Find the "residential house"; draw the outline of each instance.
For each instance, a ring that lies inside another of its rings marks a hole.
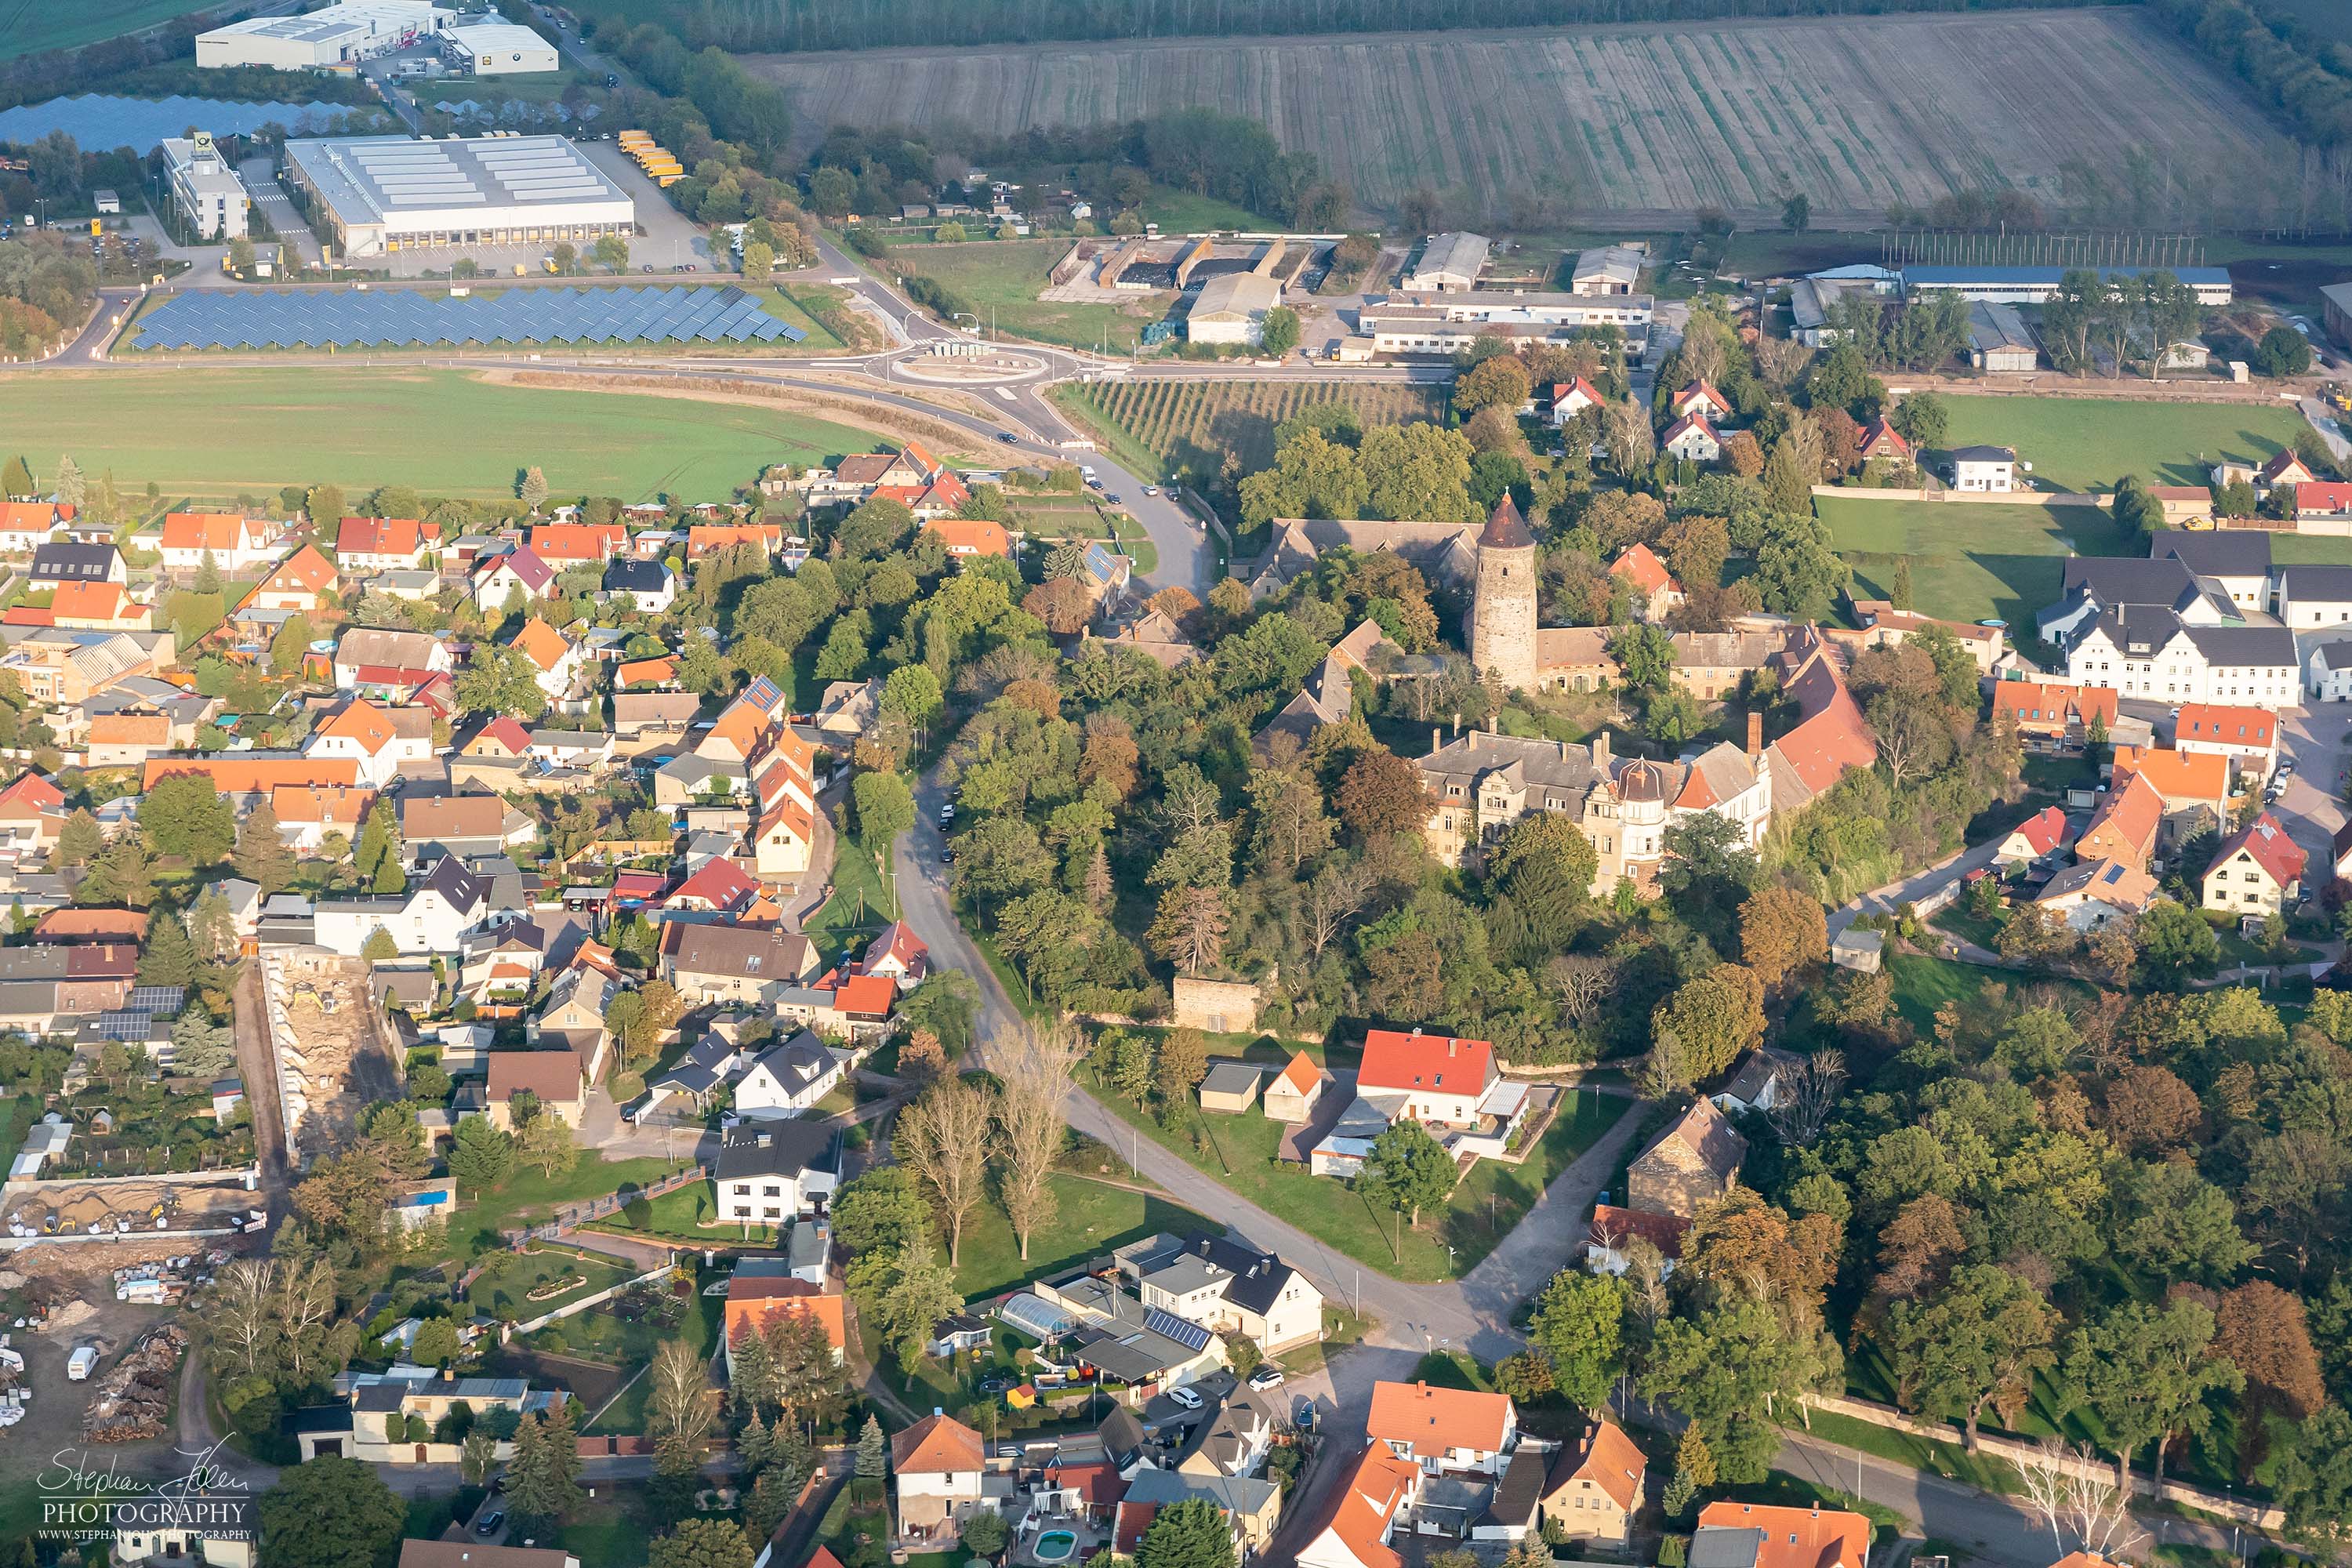
[[[1701,1206],[1724,1196],[1738,1184],[1738,1172],[1748,1144],[1711,1100],[1701,1098],[1671,1123],[1628,1165],[1627,1203],[1633,1208],[1694,1218]]]
[[[111,544],[54,542],[36,547],[30,575],[35,589],[65,582],[110,582],[120,584],[127,582],[127,569],[121,554]]]
[[[618,980],[592,963],[575,962],[555,980],[540,1012],[528,1024],[527,1037],[534,1047],[542,1047],[561,1043],[579,1058],[584,1080],[593,1083],[602,1079],[610,1037],[604,1022],[604,1013],[623,987]]]
[[[2267,784],[2275,767],[2279,744],[2276,715],[2267,709],[2189,702],[2181,706],[2176,717],[2173,749],[2183,753],[2209,752],[2230,758],[2236,774]]]
[[[1331,1075],[1309,1059],[1303,1050],[1296,1050],[1284,1069],[1270,1081],[1264,1091],[1262,1104],[1264,1114],[1270,1120],[1287,1124],[1302,1124],[1311,1121],[1319,1098],[1331,1082]]]
[[[418,632],[355,627],[346,630],[338,642],[333,659],[334,679],[341,689],[382,691],[402,701],[434,674],[450,674],[455,661],[446,643],[431,635]]]
[[[616,694],[613,700],[613,725],[615,734],[635,737],[648,731],[663,731],[682,733],[699,710],[700,700],[694,692],[650,691]]]
[[[1873,1525],[1864,1515],[1844,1510],[1717,1501],[1702,1508],[1687,1555],[1692,1568],[1866,1568]]]
[[[2101,615],[2067,647],[2068,679],[2084,684],[2115,687],[2126,696],[2173,702],[2250,703],[2274,709],[2294,706],[2302,684],[2294,633],[2284,626],[2209,625],[2193,623],[2169,609],[2127,606]]]
[[[822,1329],[837,1363],[845,1355],[846,1343],[845,1299],[839,1289],[793,1276],[786,1258],[740,1258],[730,1279],[722,1312],[725,1353],[730,1377],[737,1348],[751,1337],[761,1335],[780,1319],[797,1318],[814,1321]]]
[[[520,760],[527,755],[530,743],[528,734],[519,721],[509,716],[500,715],[488,721],[461,745],[460,756]]]
[[[2229,760],[2215,753],[2118,745],[2115,750],[2111,773],[2111,791],[2122,789],[2126,775],[2139,775],[2152,787],[2163,804],[2163,815],[2176,842],[2206,826],[2219,827],[2230,819],[2231,782]]]
[[[2014,489],[2017,454],[2011,447],[1973,444],[1957,448],[1948,453],[1952,489],[1962,491],[2007,492]]]
[[[2312,631],[2343,626],[2352,622],[2352,566],[2294,564],[2284,568],[2278,574],[2277,611],[2280,621],[2294,631]]]
[[[2275,453],[2255,471],[2253,481],[2257,489],[2265,490],[2281,486],[2298,487],[2315,482],[2318,477],[2291,447]]]
[[[352,574],[415,569],[424,564],[427,545],[419,520],[347,517],[341,519],[335,546],[336,564],[341,571]]]
[[[46,501],[0,501],[0,554],[26,557],[50,540],[58,521],[58,505]]]
[[[2295,487],[2294,495],[2297,522],[2309,522],[2324,519],[2340,521],[2352,517],[2352,484],[2339,481],[2320,481]],[[0,541],[5,541],[5,533],[0,533]]]
[[[2242,612],[2263,612],[2272,608],[2274,595],[2274,569],[2270,534],[2257,530],[2221,530],[2193,531],[2176,528],[2160,531],[2150,537],[2150,560],[2177,560],[2205,586],[2219,589],[2221,596]],[[2210,495],[2201,489],[2197,492],[2210,508]]]
[[[922,520],[950,517],[969,500],[970,494],[961,479],[919,443],[910,441],[898,453],[880,452],[845,456],[830,475],[812,474],[808,494],[811,504],[857,503],[877,497],[900,501]]]
[[[659,953],[660,972],[689,1006],[730,1003],[772,1005],[784,990],[805,985],[818,972],[819,958],[814,944],[802,933],[682,921],[664,921]]]
[[[1424,1034],[1417,1029],[1409,1034],[1391,1030],[1369,1031],[1356,1084],[1359,1095],[1388,1095],[1399,1098],[1391,1111],[1391,1121],[1408,1119],[1451,1127],[1475,1125],[1480,1118],[1480,1109],[1499,1079],[1490,1042]]]
[[[2283,913],[2299,899],[2306,856],[2267,810],[2252,823],[2230,837],[2221,845],[2201,880],[2202,905],[2206,910],[2237,916]]]
[[[1916,456],[1910,443],[1882,416],[1874,417],[1863,427],[1858,445],[1858,456],[1861,461],[1883,460],[1900,468],[1916,467]]]
[[[1668,410],[1678,418],[1696,418],[1711,423],[1730,419],[1736,411],[1726,397],[1703,378],[1687,383],[1674,397]]]
[[[1769,1111],[1781,1102],[1790,1073],[1803,1059],[1790,1052],[1760,1045],[1747,1051],[1735,1063],[1725,1083],[1707,1096],[1719,1110],[1734,1114],[1753,1114]]]
[[[837,1185],[836,1131],[823,1123],[809,1121],[764,1121],[725,1129],[712,1176],[717,1215],[724,1220],[780,1226],[818,1207]]]
[[[1586,1267],[1591,1272],[1623,1275],[1633,1267],[1633,1244],[1641,1241],[1657,1251],[1661,1279],[1679,1265],[1683,1245],[1692,1222],[1683,1215],[1596,1204],[1586,1238]]]
[[[552,769],[602,770],[611,763],[614,753],[614,737],[609,731],[536,728],[529,731],[526,756]]]
[[[2059,599],[2037,613],[2036,626],[2043,637],[2063,647],[2105,617],[2137,617],[2146,629],[2134,628],[2138,637],[2157,637],[2165,627],[2158,612],[2183,626],[2200,627],[2243,626],[2249,607],[2239,603],[2227,578],[2203,574],[2173,547],[2147,557],[2069,557],[2063,564]],[[2233,571],[2243,563],[2233,555],[2224,558]],[[2119,682],[2109,679],[2090,683],[2114,687]],[[2177,536],[2169,530],[2159,538],[2168,541]],[[2210,558],[2192,550],[2200,563]]]
[[[1614,1422],[1593,1418],[1578,1438],[1562,1446],[1554,1456],[1543,1489],[1539,1510],[1548,1533],[1556,1526],[1570,1542],[1620,1549],[1629,1542],[1634,1518],[1642,1508],[1647,1458]]]
[[[463,794],[445,796],[402,795],[398,807],[402,837],[413,863],[421,868],[447,856],[464,861],[497,855],[531,844],[537,837],[537,823],[528,815],[509,806],[498,795]]]
[[[2149,780],[2136,772],[2126,777],[2118,770],[2117,778],[2073,850],[2078,861],[2116,860],[2137,870],[2147,870],[2164,816],[2164,801]]]
[[[632,605],[640,612],[656,615],[667,611],[677,596],[677,579],[665,563],[616,557],[607,564],[602,584],[604,593],[614,595],[627,595]]]
[[[43,848],[55,845],[68,815],[63,795],[48,778],[28,769],[0,791],[0,838],[24,848]]]
[[[527,544],[477,562],[470,577],[470,595],[478,609],[486,616],[498,616],[518,595],[525,604],[543,596],[558,576],[558,569]]]
[[[1219,1510],[1233,1537],[1237,1561],[1252,1561],[1268,1549],[1279,1520],[1283,1489],[1270,1479],[1183,1471],[1154,1467],[1138,1469],[1129,1479],[1127,1491],[1119,1505],[1121,1521],[1133,1510],[1149,1510],[1153,1514],[1185,1501],[1203,1500]]]
[[[691,563],[721,550],[745,544],[756,545],[765,553],[772,555],[783,544],[784,535],[782,526],[774,523],[696,524],[690,524],[687,531],[686,559]]]
[[[2114,919],[2137,917],[2158,898],[2158,883],[2145,871],[2116,859],[2080,861],[2055,873],[2034,897],[2034,901],[2076,933],[2088,932]]]
[[[1185,1238],[1164,1233],[1119,1248],[1113,1254],[1119,1273],[1132,1283],[1144,1306],[1164,1310],[1226,1335],[1239,1334],[1255,1342],[1268,1358],[1323,1337],[1321,1290],[1277,1256],[1203,1233]]]
[[[1685,591],[1661,559],[1644,543],[1637,542],[1624,549],[1609,566],[1610,574],[1629,584],[1635,595],[1634,618],[1643,621],[1662,621],[1685,602]]]
[[[1427,1477],[1468,1472],[1499,1478],[1517,1438],[1517,1414],[1513,1401],[1505,1394],[1433,1385],[1425,1382],[1403,1383],[1382,1380],[1374,1384],[1365,1428],[1370,1442],[1416,1464]]]
[[[357,783],[379,790],[395,779],[403,763],[425,763],[432,755],[430,716],[422,710],[407,710],[425,722],[403,724],[387,710],[363,699],[352,700],[314,729],[304,754],[352,763]]]
[[[1580,376],[1570,383],[1555,384],[1551,390],[1551,407],[1550,423],[1556,426],[1565,426],[1587,408],[1600,409],[1604,400],[1585,377]]]
[[[2308,688],[2313,698],[2326,701],[2343,701],[2352,697],[2352,640],[2335,640],[2315,647],[2309,654]]]
[[[537,616],[530,617],[508,645],[528,658],[534,668],[537,684],[551,700],[561,700],[570,693],[579,675],[582,656],[577,646]]]
[[[397,1568],[580,1568],[580,1559],[560,1548],[485,1544],[478,1540],[404,1540]]]
[[[702,921],[739,927],[772,923],[778,912],[773,901],[767,900],[760,884],[731,860],[721,855],[706,860],[660,900],[665,921]]]
[[[281,838],[289,847],[303,854],[318,852],[329,832],[340,833],[354,843],[379,792],[350,784],[282,784],[271,787],[268,795]]]
[[[625,529],[618,522],[604,524],[558,523],[537,525],[529,531],[528,548],[559,572],[570,566],[604,563],[625,543]]]
[[[493,1125],[511,1131],[514,1122],[512,1100],[517,1094],[534,1096],[543,1112],[554,1114],[576,1131],[584,1117],[588,1088],[580,1056],[569,1049],[490,1051],[488,1057],[487,1113]]]
[[[388,932],[400,954],[412,956],[458,952],[463,934],[480,923],[489,912],[487,882],[469,872],[456,858],[443,858],[399,895],[345,900],[320,900],[314,909],[316,943],[348,957],[360,957],[369,939],[379,931]]]
[[[222,573],[240,572],[275,561],[278,552],[272,542],[272,526],[264,521],[234,513],[173,512],[166,514],[161,534],[160,548],[163,568],[177,572],[199,571],[208,557]]]
[[[984,519],[962,519],[950,516],[938,516],[926,521],[924,531],[940,539],[949,555],[960,560],[979,555],[1010,559],[1013,552],[1011,536],[1001,523]]]
[[[280,786],[351,787],[357,784],[356,765],[351,762],[310,757],[296,752],[257,752],[152,755],[142,767],[142,791],[152,790],[163,778],[198,773],[211,779],[217,792],[224,795],[269,794]]]
[[[854,1058],[852,1052],[830,1047],[812,1030],[804,1029],[772,1046],[753,1059],[736,1084],[732,1104],[739,1117],[759,1120],[782,1120],[805,1114],[842,1083]]]
[[[1722,455],[1722,439],[1701,415],[1692,414],[1678,418],[1660,437],[1659,447],[1662,452],[1696,464],[1713,463]]]
[[[633,689],[674,689],[678,682],[678,665],[676,657],[664,656],[619,661],[614,672],[613,684],[616,692]],[[855,685],[859,683],[835,683]]]
[[[152,630],[152,606],[131,599],[123,585],[109,583],[66,582],[57,585],[49,609],[51,626],[79,630],[110,630],[145,632]]]
[[[36,702],[59,708],[79,705],[124,681],[153,673],[157,657],[170,658],[170,638],[162,638],[153,654],[126,633],[47,628],[32,633],[0,659],[0,668],[15,672],[27,697]]]
[[[1361,1452],[1342,1481],[1329,1491],[1316,1526],[1295,1559],[1297,1568],[1402,1568],[1403,1558],[1388,1544],[1419,1492],[1423,1475],[1419,1466],[1376,1444]]]
[[[974,1512],[994,1510],[997,1500],[987,1493],[985,1449],[980,1433],[942,1414],[936,1413],[892,1436],[891,1455],[896,1533],[900,1542],[917,1547],[952,1540]]]
[[[2067,825],[2064,812],[2055,805],[2045,807],[2012,828],[1995,852],[1996,866],[2025,866],[2054,856],[2064,841]]]
[[[888,978],[901,990],[912,990],[929,973],[929,957],[927,945],[916,935],[908,921],[894,921],[869,943],[858,964],[863,974]]]
[[[2118,693],[2111,687],[2014,680],[1999,682],[1992,687],[1992,713],[1996,720],[2005,714],[2012,721],[2024,744],[2046,750],[2080,750],[2094,733],[2111,734],[2118,714]]]
[[[82,742],[89,767],[141,767],[151,755],[168,751],[184,742],[174,736],[172,719],[164,713],[127,711],[89,717]]]

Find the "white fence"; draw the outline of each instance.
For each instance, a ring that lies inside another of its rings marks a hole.
[[[665,1264],[636,1277],[609,1287],[530,1321],[518,1322],[510,1329],[513,1334],[529,1334],[562,1319],[602,1304],[639,1285],[649,1283],[670,1273],[672,1265]]]

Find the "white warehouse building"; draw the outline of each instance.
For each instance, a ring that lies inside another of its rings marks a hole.
[[[193,138],[165,138],[159,145],[163,156],[174,207],[200,240],[236,239],[247,236],[250,198],[240,179],[219,153],[209,132],[196,132]]]
[[[452,245],[581,242],[610,234],[635,234],[634,200],[568,141],[556,135],[428,140],[393,136],[293,140],[286,143],[287,169],[309,201],[313,226],[324,231],[346,259]]]
[[[457,14],[423,0],[347,0],[318,11],[294,16],[257,16],[203,32],[194,41],[198,67],[266,66],[288,70],[312,69],[349,64],[394,49],[409,47],[442,30]]]
[[[556,71],[561,67],[556,47],[530,27],[497,21],[457,27],[442,35],[443,56],[457,71],[477,77]]]

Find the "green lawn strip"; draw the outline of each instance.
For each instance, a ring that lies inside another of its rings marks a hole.
[[[1889,951],[1885,966],[1892,977],[1893,999],[1896,1007],[1922,1036],[1933,1035],[1935,1011],[1948,1000],[1966,1009],[1973,1005],[1986,985],[1996,984],[2013,987],[2025,982],[2025,977],[2012,971],[1997,970],[1912,953]],[[2087,1003],[2094,997],[2093,988],[2083,982],[2063,979],[2034,980],[2032,984],[2058,988],[2067,1006]]]
[[[457,372],[412,367],[288,366],[281,368],[205,367],[162,374],[65,373],[0,384],[0,422],[30,450],[70,449],[92,474],[111,468],[128,490],[152,480],[169,492],[216,499],[293,483],[337,482],[358,493],[386,484],[411,484],[433,495],[487,500],[511,496],[519,464],[541,465],[557,489],[642,500],[670,493],[698,500],[725,498],[772,463],[825,464],[874,446],[873,435],[818,419],[758,408],[635,395],[493,384]],[[183,417],[191,405],[209,410],[201,423]]]
[[[1276,1159],[1284,1126],[1255,1110],[1238,1114],[1193,1112],[1174,1132],[1097,1085],[1096,1096],[1134,1128],[1240,1196],[1387,1275],[1409,1281],[1432,1282],[1457,1276],[1475,1265],[1517,1224],[1549,1180],[1600,1137],[1627,1109],[1623,1101],[1584,1092],[1574,1093],[1525,1163],[1516,1165],[1482,1159],[1460,1184],[1444,1215],[1424,1215],[1420,1227],[1401,1229],[1397,1215],[1375,1210],[1367,1198],[1340,1181]]]
[[[4,1171],[11,1165],[35,1117],[37,1108],[33,1097],[26,1095],[0,1098],[0,1171]]]
[[[1163,457],[1148,447],[1124,426],[1109,416],[1093,401],[1091,387],[1065,384],[1051,388],[1047,395],[1058,410],[1078,426],[1115,463],[1150,482],[1163,482],[1168,477],[1168,466]]]
[[[1153,185],[1141,205],[1141,215],[1146,223],[1156,223],[1164,234],[1194,234],[1215,230],[1262,232],[1273,225],[1246,208],[1213,197],[1163,185]]]
[[[597,1332],[593,1352],[583,1352],[576,1343],[569,1354],[592,1353],[628,1369],[646,1369],[661,1338],[676,1337],[707,1355],[716,1343],[724,1299],[697,1295],[686,1318],[674,1334],[660,1334],[649,1324],[625,1322],[603,1307],[581,1313],[559,1326],[576,1334]],[[622,1388],[607,1408],[583,1430],[593,1433],[637,1433],[645,1430],[646,1410],[651,1390],[649,1378],[640,1374]],[[607,1323],[621,1332],[608,1341],[602,1332]],[[607,1342],[620,1347],[617,1355],[604,1354]]]
[[[1130,557],[1135,574],[1148,576],[1157,571],[1159,564],[1158,550],[1140,522],[1122,515],[1115,517],[1114,525],[1124,553]]]
[[[1924,614],[1964,621],[2000,617],[2014,628],[2030,632],[2034,614],[2057,599],[2065,556],[2144,554],[2146,547],[2121,532],[2105,509],[1925,501],[1874,500],[1818,497],[1814,509],[1831,531],[1833,546],[1856,571],[1856,592],[1885,596],[1900,559],[1910,563],[1915,608]]]
[[[983,1201],[967,1222],[957,1258],[956,1282],[968,1300],[983,1300],[1107,1254],[1118,1247],[1160,1233],[1223,1232],[1223,1225],[1165,1199],[1076,1174],[1057,1174],[1051,1179],[1057,1207],[1054,1219],[1032,1237],[1029,1258],[1022,1259],[1011,1223],[994,1201]]]
[[[468,1288],[467,1301],[478,1310],[519,1321],[539,1317],[594,1292],[623,1283],[639,1271],[597,1257],[577,1257],[552,1245],[507,1256],[496,1261]],[[583,1282],[560,1292],[533,1300],[531,1290],[574,1277]]]
[[[804,932],[828,949],[829,956],[839,957],[842,952],[857,947],[894,918],[897,909],[875,857],[854,834],[835,832],[835,858],[832,872],[833,895],[805,923]],[[887,847],[882,858],[885,868],[894,856]]]
[[[1990,1455],[1969,1455],[1959,1442],[1932,1439],[1830,1412],[1814,1411],[1809,1424],[1784,1423],[1788,1429],[2001,1495],[2018,1495],[2022,1489],[2021,1478],[2009,1462]]]
[[[1948,445],[1995,444],[2014,447],[2021,460],[2033,464],[2032,479],[2079,491],[2110,487],[2125,473],[2135,473],[2150,484],[2202,485],[2213,464],[2225,458],[2258,463],[2292,444],[2305,423],[2294,407],[2279,405],[2164,403],[2133,400],[2053,397],[1951,395],[1943,399],[1949,413]]]
[[[625,1236],[640,1236],[698,1247],[721,1246],[764,1248],[782,1245],[781,1226],[737,1222],[705,1228],[697,1222],[716,1216],[716,1204],[709,1183],[697,1182],[625,1206],[619,1214],[593,1223],[586,1228]]]
[[[638,1513],[642,1494],[634,1488],[602,1488],[597,1497],[584,1500],[571,1510],[557,1534],[562,1549],[578,1558],[583,1568],[640,1568],[648,1561],[653,1532],[646,1520]]]
[[[830,353],[838,352],[846,346],[830,331],[778,287],[755,292],[755,299],[764,312],[799,330],[805,335],[800,343],[771,345],[783,348],[788,352]]]
[[[941,245],[919,243],[893,247],[887,261],[877,265],[885,272],[919,272],[934,279],[961,298],[967,310],[998,332],[1065,346],[1125,353],[1138,344],[1144,326],[1162,315],[1172,296],[1162,293],[1138,296],[1133,304],[1045,301],[1037,297],[1048,285],[1048,271],[1070,248],[1067,239],[1037,239]]]
[[[1988,919],[1970,913],[1964,900],[1948,907],[1932,917],[1929,924],[1964,942],[1996,950],[2001,923],[1998,918]]]
[[[460,1209],[448,1227],[447,1254],[461,1263],[504,1247],[501,1231],[546,1221],[561,1206],[647,1185],[677,1168],[668,1162],[652,1157],[613,1161],[585,1154],[571,1172],[552,1181],[534,1170],[517,1169],[499,1188],[486,1196],[465,1193]]]
[[[24,5],[6,6],[5,19],[0,19],[0,60],[47,50],[75,47],[163,24],[187,13],[206,8],[206,0],[80,0],[70,5]]]

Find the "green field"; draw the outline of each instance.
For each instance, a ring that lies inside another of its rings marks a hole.
[[[726,499],[773,462],[821,464],[875,446],[874,436],[826,421],[747,406],[637,395],[495,385],[450,370],[292,366],[151,372],[58,373],[0,379],[0,423],[13,449],[45,469],[68,452],[93,477],[110,469],[127,492],[154,482],[167,494],[225,496],[331,480],[358,494],[387,483],[411,484],[427,495],[485,499],[510,495],[521,468],[541,465],[555,495],[610,494],[633,502],[672,493],[692,501]]]
[[[2087,506],[2033,506],[1934,501],[1866,500],[1816,497],[1815,512],[1830,528],[1835,548],[1854,570],[1856,596],[1886,596],[1899,559],[1910,562],[1914,608],[1924,614],[1969,622],[1996,617],[2009,623],[2011,637],[2032,637],[2033,616],[2057,598],[2064,559],[2070,555],[2142,555],[2147,546],[2118,532],[2107,510]],[[2273,559],[2284,563],[2352,563],[2352,539],[2273,534]]]
[[[887,260],[862,262],[881,277],[916,271],[935,279],[962,297],[982,325],[1044,342],[1091,349],[1100,343],[1115,352],[1134,347],[1144,326],[1164,315],[1172,296],[1161,292],[1137,296],[1134,303],[1118,305],[1042,301],[1036,297],[1047,285],[1049,269],[1070,249],[1068,240],[978,241],[943,246],[918,242],[893,247]]]
[[[163,24],[190,12],[205,8],[211,0],[0,0],[0,59],[48,49],[77,47]]]
[[[1167,1199],[1077,1175],[1057,1175],[1051,1179],[1057,1202],[1057,1216],[1045,1231],[1032,1237],[1030,1258],[1023,1260],[1010,1223],[992,1199],[979,1205],[967,1223],[958,1258],[957,1285],[969,1300],[996,1296],[1026,1281],[1065,1270],[1125,1245],[1164,1231],[1182,1234],[1218,1229],[1218,1225]]]
[[[2305,423],[2292,406],[2151,403],[2124,400],[1952,395],[1945,400],[1949,412],[1948,445],[1993,444],[2015,447],[2021,460],[2033,464],[2033,479],[2075,491],[2109,488],[2124,474],[2135,473],[2150,484],[2191,485],[2207,483],[2212,464],[2225,457],[2257,462],[2291,445]]]

